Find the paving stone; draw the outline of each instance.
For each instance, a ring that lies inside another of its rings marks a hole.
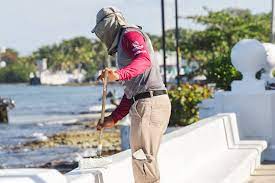
[[[251,176],[248,182],[246,183],[275,183],[275,162],[264,162],[260,167],[255,170],[255,171]]]

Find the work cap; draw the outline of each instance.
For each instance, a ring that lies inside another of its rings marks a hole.
[[[97,26],[106,18],[113,16],[115,17],[119,17],[119,19],[124,19],[122,13],[118,8],[114,7],[106,7],[102,8],[97,14],[96,19],[96,24],[94,28],[92,29],[92,33],[95,33],[96,31]],[[124,24],[124,22],[120,21],[120,23]]]

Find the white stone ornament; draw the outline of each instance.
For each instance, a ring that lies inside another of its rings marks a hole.
[[[231,60],[233,65],[236,69],[242,73],[243,77],[244,78],[240,81],[234,81],[231,86],[233,91],[237,92],[240,91],[260,90],[261,91],[265,90],[265,82],[260,80],[257,80],[255,76],[258,71],[264,67],[264,65],[266,58],[266,52],[264,47],[260,41],[253,39],[244,39],[237,43],[232,49],[231,56]]]
[[[266,57],[268,58],[266,58],[264,67],[266,72],[263,74],[262,75],[262,79],[263,79],[268,82],[271,83],[275,83],[275,78],[273,76],[273,72],[275,69],[275,45],[270,43],[263,43],[263,45],[266,51]]]

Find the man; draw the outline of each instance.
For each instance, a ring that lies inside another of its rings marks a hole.
[[[108,81],[123,81],[124,89],[124,95],[118,107],[114,110],[110,116],[105,117],[103,125],[98,124],[96,128],[110,128],[114,126],[118,120],[130,113],[131,121],[130,143],[132,154],[132,163],[134,178],[136,183],[160,183],[160,175],[158,167],[157,156],[161,139],[167,127],[170,116],[171,106],[166,89],[161,78],[157,61],[153,59],[153,49],[149,37],[138,27],[129,25],[119,10],[113,7],[107,7],[100,10],[97,15],[96,25],[92,31],[106,46],[110,55],[116,54],[117,60],[118,70],[114,70],[106,68],[99,77],[102,81],[105,72],[108,72]]]

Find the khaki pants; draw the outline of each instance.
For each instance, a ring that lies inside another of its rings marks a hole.
[[[130,143],[131,147],[132,153],[133,154],[139,150],[142,149],[147,159],[139,159],[132,155],[132,164],[135,183],[160,183],[160,175],[158,165],[157,156],[162,136],[166,129],[168,125],[171,112],[171,106],[170,101],[167,95],[162,95],[139,100],[135,102],[132,106],[130,111],[131,123]]]

